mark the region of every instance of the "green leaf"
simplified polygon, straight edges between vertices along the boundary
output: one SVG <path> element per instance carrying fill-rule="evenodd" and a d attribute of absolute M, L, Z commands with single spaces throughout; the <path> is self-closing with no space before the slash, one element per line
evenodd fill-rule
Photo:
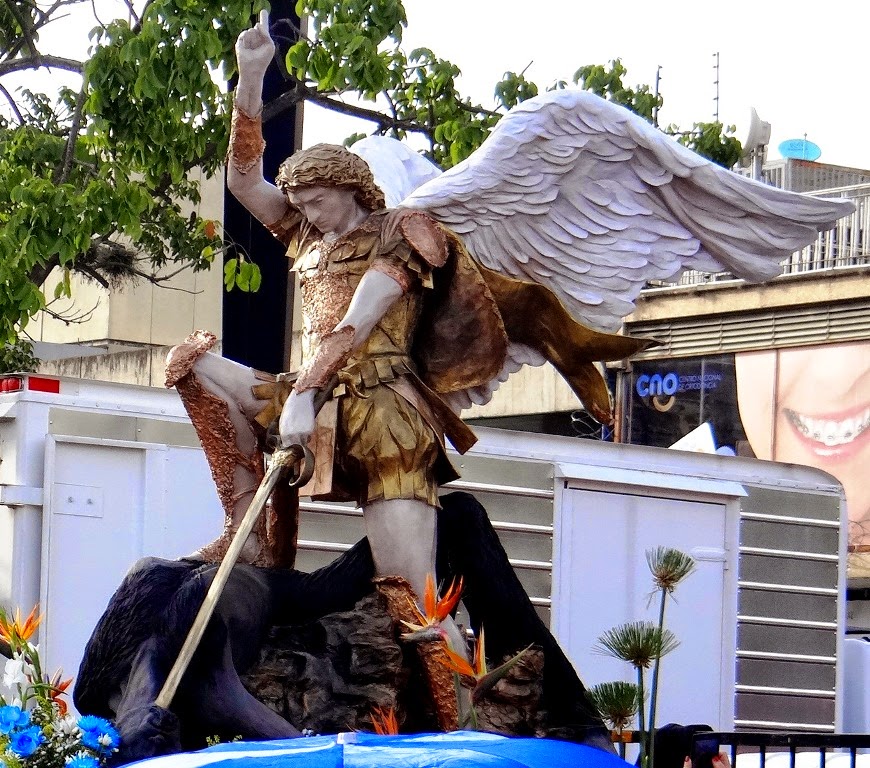
<path fill-rule="evenodd" d="M 246 292 L 250 291 L 250 284 L 252 269 L 250 262 L 242 261 L 239 264 L 238 272 L 236 276 L 236 284 L 242 291 Z"/>
<path fill-rule="evenodd" d="M 252 271 L 251 276 L 250 283 L 249 287 L 251 292 L 257 292 L 261 285 L 262 276 L 259 268 L 256 264 L 252 264 Z"/>
<path fill-rule="evenodd" d="M 224 283 L 226 290 L 231 290 L 236 283 L 237 261 L 236 259 L 230 259 L 225 262 L 224 269 Z"/>

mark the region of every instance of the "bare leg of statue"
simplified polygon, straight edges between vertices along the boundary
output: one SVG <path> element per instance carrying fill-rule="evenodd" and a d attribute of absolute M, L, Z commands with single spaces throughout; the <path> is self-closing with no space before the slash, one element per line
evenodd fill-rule
<path fill-rule="evenodd" d="M 195 556 L 211 562 L 219 562 L 225 554 L 263 476 L 263 457 L 252 425 L 254 417 L 263 404 L 252 395 L 251 387 L 257 380 L 253 370 L 209 352 L 215 340 L 212 335 L 198 332 L 170 351 L 167 361 L 167 386 L 175 386 L 180 395 L 203 446 L 225 514 L 225 527 L 221 537 L 198 551 Z M 240 561 L 261 565 L 275 565 L 266 548 L 265 524 L 267 519 L 264 514 L 246 543 L 240 557 Z"/>
<path fill-rule="evenodd" d="M 427 575 L 435 576 L 436 528 L 437 510 L 421 501 L 410 499 L 392 499 L 369 503 L 363 510 L 367 537 L 370 545 L 375 566 L 376 576 L 399 575 L 406 579 L 419 598 L 424 595 Z M 465 639 L 451 617 L 441 624 L 448 636 L 451 647 L 458 653 L 467 655 Z"/>

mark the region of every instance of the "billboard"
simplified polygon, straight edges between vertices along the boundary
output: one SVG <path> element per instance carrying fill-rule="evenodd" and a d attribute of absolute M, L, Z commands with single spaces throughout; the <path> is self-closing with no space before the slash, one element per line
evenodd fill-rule
<path fill-rule="evenodd" d="M 760 458 L 808 465 L 824 470 L 838 479 L 844 486 L 849 514 L 850 575 L 870 576 L 870 485 L 865 478 L 870 457 L 870 341 L 741 353 L 735 356 L 740 418 L 755 455 Z"/>
<path fill-rule="evenodd" d="M 815 467 L 834 475 L 844 486 L 849 514 L 850 576 L 870 576 L 870 485 L 862 475 L 870 464 L 870 341 L 760 351 L 682 359 L 634 362 L 631 375 L 627 377 L 625 442 L 667 447 L 703 423 L 710 423 L 716 444 L 738 454 Z"/>

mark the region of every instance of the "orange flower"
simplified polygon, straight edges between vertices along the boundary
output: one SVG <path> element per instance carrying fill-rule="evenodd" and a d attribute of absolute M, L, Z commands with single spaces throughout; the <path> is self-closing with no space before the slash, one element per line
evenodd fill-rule
<path fill-rule="evenodd" d="M 397 735 L 399 732 L 399 726 L 397 716 L 393 706 L 386 710 L 380 707 L 375 707 L 370 715 L 375 733 L 381 735 Z"/>
<path fill-rule="evenodd" d="M 441 622 L 445 620 L 453 611 L 461 596 L 463 584 L 461 576 L 458 582 L 453 581 L 442 598 L 437 598 L 434 577 L 431 573 L 427 574 L 423 605 L 423 611 L 411 600 L 411 605 L 419 623 L 404 621 L 401 622 L 415 633 L 424 633 L 428 630 L 440 627 Z M 404 639 L 415 639 L 408 635 L 404 635 Z"/>
<path fill-rule="evenodd" d="M 24 622 L 22 624 L 20 610 L 16 610 L 16 615 L 14 621 L 10 621 L 9 617 L 0 610 L 0 638 L 9 644 L 14 647 L 19 646 L 28 641 L 39 625 L 43 616 L 37 616 L 38 604 L 32 610 Z"/>
<path fill-rule="evenodd" d="M 474 654 L 473 665 L 463 656 L 455 652 L 449 648 L 446 649 L 447 657 L 447 661 L 443 663 L 451 670 L 463 676 L 473 678 L 476 682 L 482 679 L 487 673 L 485 654 L 485 645 L 483 628 L 481 627 Z"/>
<path fill-rule="evenodd" d="M 72 682 L 73 677 L 61 682 L 61 673 L 59 669 L 53 678 L 49 683 L 49 696 L 51 700 L 57 707 L 61 717 L 65 716 L 68 710 L 68 706 L 65 700 L 61 698 L 66 692 Z"/>
<path fill-rule="evenodd" d="M 481 627 L 475 649 L 473 663 L 469 663 L 468 660 L 448 647 L 445 651 L 447 656 L 440 661 L 452 671 L 473 681 L 473 685 L 471 693 L 472 703 L 476 704 L 497 684 L 524 655 L 531 646 L 527 647 L 499 666 L 492 670 L 488 670 L 485 655 L 484 629 Z"/>

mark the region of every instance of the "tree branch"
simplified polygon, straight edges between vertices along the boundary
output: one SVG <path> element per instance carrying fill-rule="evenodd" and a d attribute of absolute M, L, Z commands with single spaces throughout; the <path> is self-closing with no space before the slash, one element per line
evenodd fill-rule
<path fill-rule="evenodd" d="M 217 150 L 217 145 L 213 143 L 208 143 L 202 155 L 194 158 L 187 162 L 183 165 L 184 171 L 187 172 L 201 165 L 214 157 Z M 153 190 L 153 194 L 159 196 L 169 204 L 173 203 L 172 197 L 166 194 L 172 183 L 171 175 L 167 173 L 163 176 L 158 184 Z"/>
<path fill-rule="evenodd" d="M 138 34 L 141 30 L 142 26 L 142 22 L 146 15 L 150 7 L 150 6 L 154 4 L 155 0 L 148 0 L 143 7 L 141 14 L 138 16 L 133 15 L 137 22 L 131 27 L 131 31 L 135 34 Z"/>
<path fill-rule="evenodd" d="M 55 171 L 53 175 L 53 183 L 57 185 L 66 182 L 73 162 L 75 146 L 80 129 L 83 110 L 86 98 L 86 86 L 83 81 L 82 87 L 78 94 L 70 128 L 64 152 L 62 163 Z"/>
<path fill-rule="evenodd" d="M 35 265 L 28 273 L 28 280 L 38 286 L 42 286 L 45 281 L 53 269 L 59 265 L 59 258 L 57 254 L 53 254 L 42 264 Z"/>
<path fill-rule="evenodd" d="M 55 14 L 58 9 L 65 6 L 82 4 L 86 0 L 57 0 L 48 8 L 44 10 L 39 8 L 38 4 L 30 3 L 39 15 L 40 19 L 35 26 L 38 29 L 52 22 L 66 17 L 64 16 L 55 19 Z"/>
<path fill-rule="evenodd" d="M 134 21 L 136 26 L 141 25 L 141 16 L 137 14 L 134 6 L 131 0 L 124 0 L 124 3 L 127 8 L 130 15 L 130 18 Z"/>
<path fill-rule="evenodd" d="M 481 114 L 485 116 L 492 117 L 501 118 L 504 113 L 487 109 L 480 106 L 476 106 L 469 103 L 457 100 L 457 105 L 460 110 L 474 114 Z"/>
<path fill-rule="evenodd" d="M 173 272 L 164 276 L 160 276 L 142 271 L 133 268 L 130 270 L 132 275 L 138 276 L 159 287 L 166 290 L 172 290 L 185 293 L 192 295 L 198 295 L 204 292 L 201 290 L 194 290 L 183 288 L 179 286 L 163 285 L 164 282 L 191 268 L 191 265 L 184 265 Z"/>
<path fill-rule="evenodd" d="M 95 0 L 90 0 L 92 14 L 99 25 L 101 27 L 105 30 L 107 26 L 100 17 L 97 9 Z M 129 3 L 127 3 L 129 9 Z"/>
<path fill-rule="evenodd" d="M 24 117 L 20 111 L 13 97 L 5 87 L 0 84 L 0 91 L 6 99 L 17 118 L 20 125 L 24 125 L 25 121 Z"/>
<path fill-rule="evenodd" d="M 107 290 L 109 290 L 110 286 L 108 281 L 94 269 L 84 264 L 73 262 L 69 267 L 74 271 L 79 272 L 89 277 Z"/>
<path fill-rule="evenodd" d="M 81 310 L 75 314 L 71 315 L 67 315 L 64 311 L 59 312 L 51 309 L 50 307 L 53 302 L 49 302 L 42 310 L 51 317 L 67 325 L 83 323 L 91 318 L 99 305 L 98 300 L 90 310 Z"/>
<path fill-rule="evenodd" d="M 21 32 L 27 47 L 33 57 L 39 56 L 39 52 L 36 46 L 33 27 L 32 20 L 23 16 L 19 11 L 14 2 L 10 2 L 10 0 L 4 0 L 7 9 L 21 28 Z"/>
<path fill-rule="evenodd" d="M 434 105 L 429 98 L 426 103 L 429 123 L 432 132 L 428 135 L 429 141 L 429 158 L 433 163 L 435 160 L 435 146 L 434 131 L 436 122 Z"/>
<path fill-rule="evenodd" d="M 301 101 L 312 101 L 329 110 L 366 120 L 377 124 L 381 130 L 392 129 L 408 131 L 422 134 L 428 136 L 432 134 L 430 127 L 413 121 L 392 118 L 377 110 L 344 103 L 321 93 L 299 81 L 295 81 L 294 85 L 291 89 L 272 100 L 263 107 L 263 121 L 266 122 L 279 116 Z"/>
<path fill-rule="evenodd" d="M 84 2 L 84 0 L 57 0 L 47 9 L 43 10 L 36 3 L 32 2 L 27 3 L 30 9 L 37 15 L 37 19 L 33 20 L 31 26 L 35 42 L 35 36 L 42 28 L 50 23 L 62 20 L 64 16 L 55 18 L 54 15 L 58 8 L 68 5 L 74 5 Z M 8 61 L 15 60 L 27 41 L 22 38 L 18 38 L 7 50 L 3 51 L 3 60 Z M 38 56 L 39 52 L 34 45 L 30 49 L 33 54 Z"/>
<path fill-rule="evenodd" d="M 80 74 L 83 72 L 84 66 L 81 61 L 57 56 L 38 54 L 34 56 L 16 59 L 9 61 L 0 62 L 0 77 L 15 72 L 30 70 L 44 67 L 60 69 Z"/>

